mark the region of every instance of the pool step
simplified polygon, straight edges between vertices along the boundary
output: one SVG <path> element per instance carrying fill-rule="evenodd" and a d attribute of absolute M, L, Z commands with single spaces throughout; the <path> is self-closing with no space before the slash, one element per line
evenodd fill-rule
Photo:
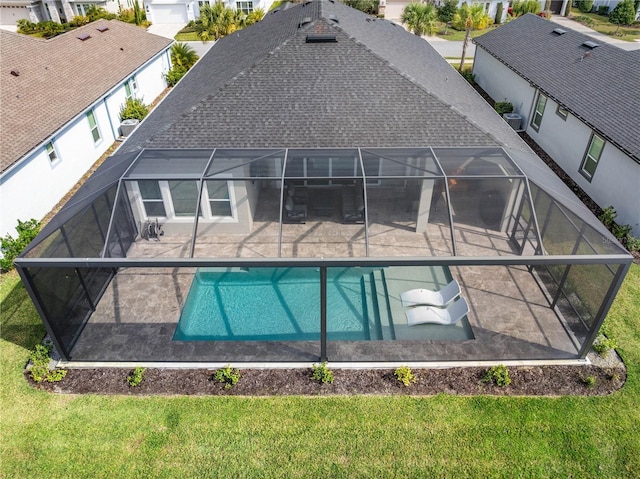
<path fill-rule="evenodd" d="M 378 340 L 382 338 L 382 333 L 380 325 L 379 316 L 375 302 L 374 294 L 372 285 L 373 279 L 372 274 L 363 275 L 361 280 L 363 291 L 363 297 L 364 299 L 363 304 L 365 317 L 367 318 L 368 331 L 370 340 Z"/>
<path fill-rule="evenodd" d="M 379 319 L 381 334 L 381 339 L 386 340 L 395 340 L 395 333 L 391 316 L 388 299 L 386 286 L 382 271 L 378 270 L 371 273 L 375 294 L 374 297 Z"/>

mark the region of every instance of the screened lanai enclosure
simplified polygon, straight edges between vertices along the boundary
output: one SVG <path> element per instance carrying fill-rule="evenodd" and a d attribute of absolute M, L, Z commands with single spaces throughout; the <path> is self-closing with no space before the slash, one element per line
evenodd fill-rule
<path fill-rule="evenodd" d="M 146 150 L 113 156 L 93 175 L 46 227 L 15 263 L 58 351 L 65 360 L 77 362 L 305 362 L 323 360 L 344 362 L 566 360 L 585 358 L 631 262 L 631 257 L 586 209 L 577 208 L 567 189 L 555 190 L 541 183 L 530 163 L 526 175 L 518 165 L 528 161 L 501 148 L 346 148 L 338 149 L 262 149 Z M 441 304 L 434 304 L 429 296 L 456 282 L 460 288 Z M 406 299 L 413 294 L 419 298 L 412 303 Z"/>

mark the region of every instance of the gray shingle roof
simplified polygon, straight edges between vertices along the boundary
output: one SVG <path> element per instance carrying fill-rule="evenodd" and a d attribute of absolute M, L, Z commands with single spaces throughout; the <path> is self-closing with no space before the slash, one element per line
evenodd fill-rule
<path fill-rule="evenodd" d="M 2 172 L 125 79 L 141 66 L 170 45 L 173 41 L 146 32 L 138 27 L 117 21 L 108 21 L 101 20 L 48 40 L 39 39 L 6 31 L 0 30 L 1 111 L 0 122 L 0 167 Z M 92 38 L 82 42 L 76 37 L 87 32 Z M 108 26 L 108 30 L 102 33 L 96 30 L 101 25 Z M 10 75 L 11 70 L 19 72 L 18 76 Z"/>
<path fill-rule="evenodd" d="M 449 146 L 497 145 L 496 130 L 506 137 L 515 136 L 514 144 L 520 145 L 519 139 L 466 82 L 423 40 L 387 21 L 375 19 L 338 2 L 314 1 L 269 14 L 258 24 L 220 40 L 141 125 L 123 147 L 127 151 L 138 148 L 241 147 L 406 146 L 410 145 Z M 337 43 L 305 43 L 306 35 L 314 32 L 328 32 L 336 35 Z M 306 17 L 311 21 L 299 27 Z"/>
<path fill-rule="evenodd" d="M 140 125 L 120 148 L 119 153 L 133 152 L 142 148 L 345 147 L 504 146 L 531 180 L 549 190 L 564 204 L 591 222 L 594 227 L 606 231 L 580 201 L 470 85 L 425 41 L 390 22 L 368 16 L 337 1 L 315 0 L 268 14 L 261 22 L 222 39 L 207 53 Z M 306 35 L 315 32 L 336 34 L 336 43 L 305 43 Z"/>
<path fill-rule="evenodd" d="M 543 91 L 640 163 L 640 50 L 626 51 L 609 44 L 603 44 L 592 50 L 581 45 L 593 38 L 567 28 L 565 34 L 559 35 L 553 32 L 557 25 L 534 15 L 528 14 L 474 40 L 477 45 L 502 62 L 532 84 Z"/>

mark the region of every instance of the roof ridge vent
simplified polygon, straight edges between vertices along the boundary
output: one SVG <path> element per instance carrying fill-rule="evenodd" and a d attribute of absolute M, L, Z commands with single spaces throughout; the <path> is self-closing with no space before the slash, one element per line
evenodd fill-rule
<path fill-rule="evenodd" d="M 553 29 L 552 33 L 554 33 L 558 35 L 562 35 L 568 32 L 567 31 L 567 30 L 560 28 L 557 28 Z"/>
<path fill-rule="evenodd" d="M 300 22 L 298 25 L 298 28 L 300 28 L 312 22 L 311 17 L 304 17 Z"/>
<path fill-rule="evenodd" d="M 333 43 L 337 42 L 336 34 L 322 34 L 314 33 L 306 35 L 306 43 Z"/>
<path fill-rule="evenodd" d="M 591 40 L 589 40 L 582 43 L 582 46 L 584 46 L 588 48 L 593 49 L 601 45 Z"/>
<path fill-rule="evenodd" d="M 83 33 L 79 35 L 76 38 L 82 41 L 85 41 L 91 38 L 91 35 L 88 33 Z"/>

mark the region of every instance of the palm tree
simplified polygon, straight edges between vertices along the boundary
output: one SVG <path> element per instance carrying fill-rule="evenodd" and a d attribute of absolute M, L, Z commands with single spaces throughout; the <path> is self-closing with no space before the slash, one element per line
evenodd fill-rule
<path fill-rule="evenodd" d="M 236 18 L 236 14 L 235 10 L 228 8 L 221 2 L 217 2 L 212 6 L 206 4 L 200 8 L 200 17 L 196 26 L 199 37 L 203 42 L 212 38 L 217 40 L 231 33 L 237 29 Z"/>
<path fill-rule="evenodd" d="M 465 29 L 465 38 L 463 44 L 462 55 L 459 69 L 462 73 L 464 64 L 466 53 L 472 30 L 484 29 L 492 22 L 491 18 L 485 12 L 483 4 L 475 3 L 470 6 L 465 3 L 458 9 L 453 21 L 454 27 L 460 30 Z"/>
<path fill-rule="evenodd" d="M 246 25 L 248 26 L 258 22 L 262 20 L 265 15 L 265 11 L 262 9 L 258 8 L 253 10 L 248 14 L 248 15 L 245 21 Z"/>
<path fill-rule="evenodd" d="M 172 64 L 174 68 L 179 67 L 188 70 L 195 64 L 199 57 L 192 47 L 185 43 L 176 43 L 171 47 L 170 54 Z"/>
<path fill-rule="evenodd" d="M 408 29 L 416 35 L 421 36 L 426 33 L 431 34 L 434 30 L 437 19 L 437 13 L 435 8 L 432 4 L 410 3 L 403 11 L 401 18 L 402 23 L 407 25 Z"/>

